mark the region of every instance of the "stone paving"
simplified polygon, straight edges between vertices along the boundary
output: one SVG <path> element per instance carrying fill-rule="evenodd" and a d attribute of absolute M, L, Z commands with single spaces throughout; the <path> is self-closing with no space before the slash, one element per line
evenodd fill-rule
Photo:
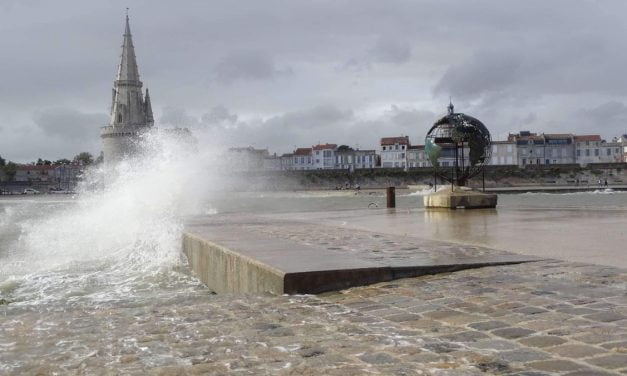
<path fill-rule="evenodd" d="M 11 305 L 0 306 L 0 374 L 213 374 L 360 375 L 364 374 L 407 375 L 616 375 L 627 374 L 627 272 L 619 269 L 554 261 L 542 261 L 526 264 L 483 268 L 439 275 L 406 279 L 316 296 L 250 296 L 210 295 L 201 288 L 158 301 L 144 301 L 99 307 L 48 308 L 47 312 Z"/>

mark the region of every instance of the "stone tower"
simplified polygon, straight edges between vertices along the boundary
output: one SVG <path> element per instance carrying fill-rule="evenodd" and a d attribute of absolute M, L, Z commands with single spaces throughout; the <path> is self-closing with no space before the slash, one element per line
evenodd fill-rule
<path fill-rule="evenodd" d="M 123 159 L 136 153 L 139 135 L 153 126 L 154 121 L 148 88 L 144 97 L 141 83 L 129 23 L 129 18 L 127 13 L 124 33 L 121 58 L 112 92 L 112 101 L 109 125 L 101 128 L 101 136 L 103 143 L 103 153 L 106 170 L 110 168 Z"/>

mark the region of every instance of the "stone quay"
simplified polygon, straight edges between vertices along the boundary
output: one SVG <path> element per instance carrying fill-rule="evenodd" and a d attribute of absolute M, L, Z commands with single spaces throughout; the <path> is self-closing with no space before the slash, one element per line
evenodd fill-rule
<path fill-rule="evenodd" d="M 52 306 L 44 313 L 19 306 L 5 305 L 0 328 L 0 373 L 16 374 L 237 375 L 474 375 L 544 376 L 553 375 L 627 375 L 627 270 L 613 267 L 538 258 L 534 260 L 485 247 L 449 243 L 384 231 L 342 225 L 342 217 L 331 224 L 324 224 L 322 213 L 293 213 L 273 216 L 225 215 L 193 219 L 186 230 L 190 237 L 204 239 L 235 258 L 246 259 L 249 264 L 270 262 L 272 241 L 284 246 L 277 253 L 291 252 L 289 247 L 301 246 L 298 256 L 286 264 L 276 263 L 257 267 L 279 275 L 290 265 L 313 262 L 306 253 L 324 251 L 325 260 L 310 266 L 333 265 L 332 254 L 340 261 L 332 270 L 354 263 L 369 263 L 373 269 L 408 265 L 449 265 L 452 259 L 462 260 L 467 269 L 437 270 L 376 282 L 354 279 L 355 284 L 375 283 L 347 288 L 335 284 L 328 292 L 312 295 L 255 292 L 210 294 L 205 286 L 174 292 L 165 300 L 140 299 L 97 306 L 74 305 Z M 250 253 L 255 243 L 265 251 L 258 257 Z M 197 260 L 190 256 L 190 268 L 198 270 Z M 493 263 L 505 256 L 522 258 Z M 238 229 L 239 239 L 233 238 L 230 227 Z M 255 278 L 251 268 L 247 281 Z"/>

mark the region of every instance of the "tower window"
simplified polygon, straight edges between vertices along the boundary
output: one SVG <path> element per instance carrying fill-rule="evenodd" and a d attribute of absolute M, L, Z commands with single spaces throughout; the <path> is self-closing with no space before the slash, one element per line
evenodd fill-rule
<path fill-rule="evenodd" d="M 121 123 L 122 121 L 122 116 L 120 112 L 118 115 L 118 123 Z"/>

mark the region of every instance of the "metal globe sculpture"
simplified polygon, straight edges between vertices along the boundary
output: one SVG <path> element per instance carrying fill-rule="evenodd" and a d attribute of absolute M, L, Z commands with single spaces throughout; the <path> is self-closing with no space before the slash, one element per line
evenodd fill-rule
<path fill-rule="evenodd" d="M 482 122 L 475 118 L 461 113 L 455 113 L 452 103 L 448 106 L 448 114 L 434 123 L 432 127 L 428 132 L 425 139 L 425 152 L 428 159 L 440 177 L 458 186 L 465 186 L 469 179 L 481 173 L 490 160 L 491 152 L 491 137 L 489 131 Z"/>

